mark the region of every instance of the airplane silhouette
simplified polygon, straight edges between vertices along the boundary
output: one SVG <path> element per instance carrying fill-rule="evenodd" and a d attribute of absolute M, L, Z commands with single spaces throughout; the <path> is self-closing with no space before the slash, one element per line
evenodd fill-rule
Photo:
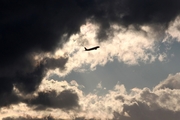
<path fill-rule="evenodd" d="M 86 51 L 96 50 L 101 47 L 97 46 L 95 47 L 93 47 L 88 49 L 85 47 L 84 46 L 85 50 Z"/>

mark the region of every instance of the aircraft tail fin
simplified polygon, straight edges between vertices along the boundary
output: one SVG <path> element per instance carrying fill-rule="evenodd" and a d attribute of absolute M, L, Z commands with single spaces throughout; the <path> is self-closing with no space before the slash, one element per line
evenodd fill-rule
<path fill-rule="evenodd" d="M 85 48 L 84 46 L 85 50 L 87 50 L 86 46 Z"/>

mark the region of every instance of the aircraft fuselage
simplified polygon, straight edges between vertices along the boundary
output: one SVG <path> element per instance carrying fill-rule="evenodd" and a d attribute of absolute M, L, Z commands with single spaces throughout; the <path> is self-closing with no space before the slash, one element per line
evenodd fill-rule
<path fill-rule="evenodd" d="M 85 50 L 86 51 L 96 50 L 101 47 L 97 46 L 95 47 L 93 47 L 88 49 L 85 47 L 84 46 Z"/>

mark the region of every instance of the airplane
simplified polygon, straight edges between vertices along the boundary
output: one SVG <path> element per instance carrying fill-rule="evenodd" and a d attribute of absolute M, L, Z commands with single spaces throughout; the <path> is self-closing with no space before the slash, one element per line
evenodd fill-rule
<path fill-rule="evenodd" d="M 86 51 L 96 50 L 101 47 L 97 46 L 95 47 L 93 47 L 88 49 L 85 47 L 84 46 L 85 50 Z"/>

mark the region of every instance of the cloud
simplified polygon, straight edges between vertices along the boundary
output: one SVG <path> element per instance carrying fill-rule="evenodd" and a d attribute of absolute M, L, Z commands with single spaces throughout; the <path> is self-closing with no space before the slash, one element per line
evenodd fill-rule
<path fill-rule="evenodd" d="M 175 20 L 174 22 L 171 22 L 169 27 L 166 31 L 166 34 L 167 32 L 170 36 L 171 37 L 175 38 L 179 43 L 180 41 L 180 17 L 178 16 Z"/>
<path fill-rule="evenodd" d="M 180 113 L 179 111 L 175 112 L 170 110 L 162 109 L 160 108 L 156 110 L 149 110 L 149 108 L 146 104 L 140 102 L 136 103 L 135 103 L 131 105 L 124 105 L 123 113 L 127 112 L 128 116 L 125 116 L 120 114 L 116 112 L 114 112 L 114 116 L 113 119 L 130 120 L 145 120 L 143 119 L 151 120 L 155 119 L 162 120 L 170 120 L 168 119 L 178 120 L 179 116 L 180 118 Z"/>
<path fill-rule="evenodd" d="M 113 23 L 109 24 L 109 31 L 107 31 L 108 36 L 107 36 L 105 41 L 99 43 L 97 40 L 97 32 L 101 29 L 99 25 L 91 22 L 91 20 L 87 20 L 85 24 L 80 27 L 80 32 L 76 34 L 71 35 L 69 41 L 64 44 L 64 49 L 59 49 L 55 52 L 55 56 L 63 56 L 64 54 L 68 57 L 68 61 L 66 65 L 66 69 L 63 73 L 58 70 L 49 71 L 47 77 L 51 74 L 56 74 L 60 76 L 64 76 L 71 72 L 72 70 L 76 71 L 83 72 L 90 69 L 95 70 L 97 65 L 104 65 L 108 62 L 110 62 L 116 59 L 120 62 L 130 65 L 137 65 L 140 63 L 151 63 L 157 60 L 161 61 L 159 62 L 169 61 L 169 52 L 172 46 L 175 41 L 179 41 L 178 34 L 179 36 L 179 31 L 176 29 L 179 24 L 179 16 L 175 18 L 175 20 L 171 22 L 167 30 L 164 26 L 157 24 L 159 25 L 153 26 L 144 24 L 138 26 L 138 31 L 136 26 L 130 25 L 127 27 L 117 24 Z M 83 48 L 85 46 L 90 48 L 97 45 L 101 48 L 96 51 L 85 52 Z"/>
<path fill-rule="evenodd" d="M 143 1 L 139 0 L 135 2 L 132 0 L 115 0 L 110 2 L 107 0 L 93 0 L 88 2 L 83 0 L 68 0 L 64 1 L 46 1 L 42 2 L 27 1 L 15 2 L 3 1 L 1 10 L 2 12 L 2 18 L 0 21 L 1 30 L 0 31 L 0 82 L 0 97 L 3 97 L 5 93 L 8 97 L 7 99 L 13 98 L 14 99 L 19 95 L 13 95 L 13 89 L 15 88 L 22 92 L 22 94 L 27 94 L 36 91 L 44 78 L 50 74 L 66 75 L 73 70 L 76 70 L 83 66 L 89 65 L 92 70 L 98 65 L 103 65 L 117 57 L 118 60 L 131 65 L 138 64 L 138 60 L 145 62 L 149 61 L 152 62 L 157 58 L 157 44 L 155 44 L 163 35 L 167 33 L 171 36 L 175 36 L 179 40 L 178 31 L 179 33 L 179 18 L 177 18 L 180 12 L 180 2 L 177 0 Z M 102 52 L 98 51 L 94 52 L 85 52 L 79 47 L 93 45 L 100 44 Z M 6 100 L 11 102 L 2 101 L 1 106 L 10 104 L 15 102 L 10 100 Z M 74 45 L 74 38 L 80 39 L 79 41 L 75 40 L 78 43 Z M 87 23 L 90 23 L 89 26 L 82 27 Z M 163 60 L 161 56 L 159 60 Z"/>
<path fill-rule="evenodd" d="M 154 88 L 155 90 L 162 89 L 167 89 L 165 88 L 172 89 L 180 89 L 180 81 L 179 77 L 180 79 L 180 75 L 178 72 L 176 75 L 172 75 L 170 74 L 167 79 L 161 82 L 162 83 L 158 85 Z"/>
<path fill-rule="evenodd" d="M 108 36 L 107 41 L 106 41 L 99 43 L 97 41 L 96 37 L 96 33 L 99 29 L 99 27 L 94 24 L 90 23 L 87 21 L 86 25 L 81 26 L 80 31 L 81 32 L 77 34 L 73 34 L 70 38 L 69 42 L 65 43 L 63 49 L 60 49 L 55 52 L 55 56 L 61 56 L 65 54 L 68 56 L 68 60 L 66 64 L 66 69 L 63 73 L 58 70 L 53 70 L 48 72 L 48 76 L 51 74 L 56 74 L 60 76 L 62 76 L 66 75 L 72 71 L 73 70 L 82 72 L 89 69 L 94 70 L 98 64 L 104 66 L 107 62 L 112 61 L 117 58 L 119 62 L 122 62 L 129 65 L 137 65 L 141 62 L 146 63 L 151 63 L 155 61 L 156 60 L 158 60 L 162 62 L 166 60 L 168 51 L 160 51 L 159 46 L 164 43 L 163 42 L 164 36 L 160 34 L 152 31 L 154 29 L 148 26 L 141 26 L 141 30 L 137 31 L 133 26 L 128 27 L 128 29 L 122 26 L 119 26 L 115 24 L 110 25 L 112 34 Z M 95 51 L 85 52 L 84 50 L 84 46 L 88 47 L 92 47 L 97 45 L 101 45 L 99 49 Z M 165 33 L 161 34 L 165 35 Z"/>
<path fill-rule="evenodd" d="M 101 83 L 100 81 L 96 87 L 98 89 L 102 89 L 102 80 Z"/>
<path fill-rule="evenodd" d="M 52 116 L 46 116 L 42 118 L 37 118 L 39 117 L 32 118 L 31 116 L 28 116 L 24 117 L 17 117 L 19 118 L 9 117 L 4 118 L 1 120 L 55 120 Z M 60 120 L 61 119 L 56 119 L 56 120 Z"/>
<path fill-rule="evenodd" d="M 72 84 L 65 81 L 43 80 L 42 83 L 36 93 L 31 95 L 29 102 L 20 103 L 12 105 L 8 107 L 2 107 L 0 111 L 1 119 L 16 119 L 21 118 L 26 119 L 30 118 L 33 119 L 37 118 L 38 119 L 42 119 L 49 116 L 55 119 L 110 119 L 133 120 L 142 120 L 146 119 L 148 120 L 157 119 L 170 120 L 168 119 L 178 120 L 180 116 L 180 105 L 179 107 L 180 99 L 180 91 L 174 86 L 170 89 L 161 87 L 164 83 L 171 84 L 171 79 L 168 78 L 161 82 L 151 90 L 148 88 L 138 89 L 140 88 L 134 88 L 129 92 L 127 92 L 125 86 L 119 83 L 113 88 L 115 89 L 110 90 L 107 94 L 100 96 L 95 93 L 84 94 L 82 90 L 78 88 L 79 84 Z M 179 72 L 175 75 L 170 75 L 174 80 L 178 80 Z M 73 107 L 78 107 L 74 110 Z M 69 109 L 63 109 L 67 107 Z M 47 91 L 52 90 L 49 92 Z M 75 83 L 75 81 L 72 82 Z"/>
<path fill-rule="evenodd" d="M 18 104 L 21 100 L 22 102 L 22 98 L 18 96 L 15 92 L 10 93 L 12 94 L 8 94 L 4 93 L 5 94 L 1 95 L 2 97 L 0 101 L 0 107 L 3 106 L 9 106 L 11 104 Z"/>
<path fill-rule="evenodd" d="M 176 0 L 171 1 L 167 0 L 163 1 L 163 0 L 156 2 L 158 1 L 141 1 L 139 0 L 135 2 L 136 1 L 130 0 L 125 0 L 109 2 L 108 0 L 102 1 L 101 0 L 95 2 L 93 8 L 95 12 L 93 15 L 94 19 L 93 20 L 98 22 L 100 25 L 100 30 L 98 33 L 97 37 L 101 40 L 107 38 L 109 32 L 108 31 L 110 27 L 111 23 L 119 24 L 120 25 L 127 26 L 132 25 L 139 29 L 139 26 L 144 25 L 146 25 L 151 26 L 155 28 L 154 30 L 158 32 L 160 28 L 155 26 L 157 25 L 164 26 L 165 30 L 168 26 L 170 21 L 173 21 L 179 14 L 179 7 L 180 2 Z"/>
<path fill-rule="evenodd" d="M 35 97 L 31 99 L 26 101 L 27 103 L 28 101 L 28 105 L 36 106 L 35 110 L 46 110 L 47 107 L 54 108 L 68 109 L 72 109 L 79 106 L 78 103 L 79 98 L 78 98 L 77 94 L 72 91 L 74 90 L 65 90 L 63 91 L 58 94 L 57 95 L 56 91 L 49 91 L 48 93 L 42 92 L 38 92 L 38 93 L 37 97 Z"/>
<path fill-rule="evenodd" d="M 52 58 L 46 58 L 48 63 L 45 65 L 43 64 L 44 60 L 44 54 L 51 54 L 55 51 L 57 47 L 62 47 L 63 43 L 67 41 L 64 36 L 68 36 L 79 31 L 79 27 L 83 22 L 85 20 L 84 16 L 76 3 L 72 1 L 60 1 L 52 2 L 44 1 L 43 3 L 30 1 L 30 2 L 25 1 L 17 2 L 13 2 L 3 1 L 2 3 L 3 7 L 1 8 L 2 12 L 2 18 L 0 22 L 1 27 L 0 36 L 1 45 L 0 46 L 0 54 L 1 58 L 0 65 L 0 96 L 2 97 L 4 93 L 11 94 L 14 85 L 19 89 L 23 91 L 28 93 L 33 91 L 37 89 L 47 71 L 46 69 L 50 69 L 58 67 L 63 67 L 67 59 L 62 56 L 56 59 Z M 39 60 L 35 59 L 37 55 L 41 56 Z"/>
<path fill-rule="evenodd" d="M 160 54 L 158 58 L 160 62 L 161 61 L 162 63 L 163 59 L 164 61 L 167 56 L 166 53 L 162 53 L 164 54 Z"/>

